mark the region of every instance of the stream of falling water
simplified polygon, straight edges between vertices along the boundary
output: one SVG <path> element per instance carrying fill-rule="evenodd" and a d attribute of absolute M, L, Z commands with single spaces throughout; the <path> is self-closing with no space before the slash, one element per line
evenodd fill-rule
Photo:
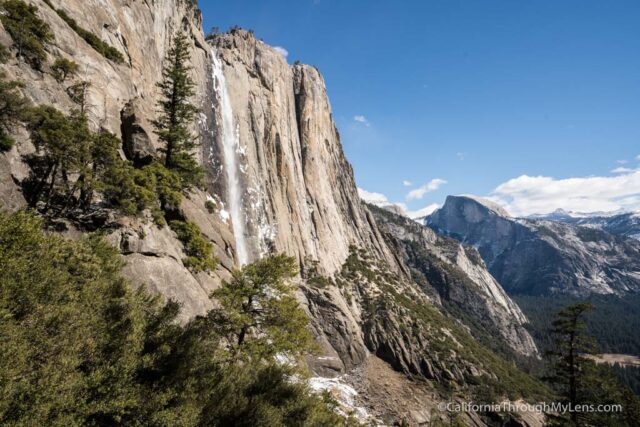
<path fill-rule="evenodd" d="M 245 216 L 243 212 L 243 195 L 239 172 L 239 155 L 240 145 L 239 135 L 234 122 L 233 112 L 227 88 L 221 59 L 217 55 L 216 49 L 212 49 L 213 75 L 213 83 L 221 111 L 222 126 L 223 162 L 227 178 L 229 211 L 232 221 L 234 236 L 236 243 L 237 260 L 240 266 L 246 264 L 249 260 L 247 241 L 245 233 Z"/>

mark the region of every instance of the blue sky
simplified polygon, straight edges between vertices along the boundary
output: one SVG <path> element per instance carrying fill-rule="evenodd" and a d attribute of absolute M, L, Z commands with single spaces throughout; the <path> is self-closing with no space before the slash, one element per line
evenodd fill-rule
<path fill-rule="evenodd" d="M 447 194 L 471 193 L 494 198 L 518 215 L 559 208 L 587 211 L 640 208 L 640 171 L 637 171 L 640 142 L 640 1 L 542 0 L 463 0 L 385 1 L 323 0 L 259 1 L 239 0 L 220 2 L 201 1 L 205 30 L 216 25 L 224 30 L 235 24 L 252 30 L 267 43 L 287 49 L 289 62 L 297 60 L 317 66 L 325 77 L 331 103 L 348 159 L 354 166 L 358 186 L 416 210 L 435 203 L 442 203 Z"/>

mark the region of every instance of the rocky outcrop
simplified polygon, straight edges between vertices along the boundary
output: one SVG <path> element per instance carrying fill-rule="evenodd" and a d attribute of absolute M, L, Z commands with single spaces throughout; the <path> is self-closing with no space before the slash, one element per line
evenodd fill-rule
<path fill-rule="evenodd" d="M 314 329 L 321 339 L 319 343 L 324 351 L 327 342 L 334 353 L 325 353 L 312 367 L 325 367 L 325 372 L 329 372 L 329 366 L 323 364 L 325 358 L 330 359 L 332 368 L 344 367 L 339 371 L 350 371 L 365 363 L 370 354 L 386 362 L 397 371 L 443 386 L 453 391 L 463 394 L 473 393 L 474 385 L 486 382 L 492 383 L 499 371 L 501 384 L 520 390 L 535 390 L 538 385 L 508 362 L 492 353 L 471 336 L 465 324 L 443 313 L 442 307 L 425 293 L 423 288 L 395 273 L 382 261 L 369 255 L 367 251 L 352 247 L 348 257 L 340 272 L 333 277 L 315 276 L 308 277 L 302 289 L 306 297 Z M 525 335 L 529 341 L 535 352 L 531 338 Z"/>
<path fill-rule="evenodd" d="M 529 294 L 548 294 L 558 292 L 584 296 L 590 293 L 609 294 L 621 294 L 640 291 L 640 244 L 637 240 L 621 236 L 615 236 L 598 229 L 551 221 L 513 218 L 478 199 L 461 196 L 449 196 L 443 207 L 426 218 L 426 224 L 437 232 L 445 234 L 477 249 L 494 276 L 507 292 Z"/>
<path fill-rule="evenodd" d="M 463 323 L 477 339 L 497 351 L 504 350 L 505 346 L 512 353 L 519 356 L 536 357 L 538 353 L 535 343 L 525 328 L 527 319 L 516 304 L 512 301 L 499 284 L 487 270 L 485 264 L 476 250 L 470 247 L 466 247 L 452 239 L 438 235 L 430 229 L 402 216 L 377 207 L 370 206 L 378 224 L 395 253 L 399 254 L 410 269 L 412 278 L 446 312 Z"/>
<path fill-rule="evenodd" d="M 121 112 L 121 123 L 122 143 L 125 156 L 134 163 L 138 167 L 151 163 L 156 156 L 156 151 L 151 143 L 151 139 L 146 129 L 151 129 L 151 125 L 143 122 L 142 115 L 140 112 L 140 103 L 138 98 L 130 101 L 126 104 Z"/>
<path fill-rule="evenodd" d="M 207 198 L 201 191 L 194 191 L 181 203 L 180 212 L 183 217 L 198 224 L 202 232 L 214 245 L 215 255 L 220 261 L 220 266 L 216 272 L 210 273 L 203 272 L 193 273 L 183 263 L 183 246 L 169 226 L 159 227 L 149 218 L 120 218 L 117 224 L 111 224 L 112 231 L 107 235 L 107 239 L 121 251 L 125 261 L 124 274 L 134 286 L 145 286 L 154 293 L 178 302 L 182 305 L 178 318 L 183 324 L 197 315 L 203 315 L 214 306 L 208 295 L 221 285 L 222 281 L 230 279 L 230 271 L 234 266 L 233 255 L 233 238 L 226 224 L 216 215 L 209 214 L 204 205 Z"/>

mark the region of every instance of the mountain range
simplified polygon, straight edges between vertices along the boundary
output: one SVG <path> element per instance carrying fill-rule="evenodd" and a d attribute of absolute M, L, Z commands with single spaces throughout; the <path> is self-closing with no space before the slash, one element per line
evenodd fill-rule
<path fill-rule="evenodd" d="M 569 212 L 559 209 L 549 214 L 537 215 L 528 216 L 533 219 L 549 220 L 597 228 L 612 234 L 626 236 L 640 239 L 640 215 L 636 212 L 589 213 L 589 214 Z"/>
<path fill-rule="evenodd" d="M 507 292 L 514 294 L 545 295 L 563 293 L 581 296 L 592 294 L 617 294 L 636 293 L 640 288 L 640 243 L 635 239 L 622 235 L 612 234 L 600 228 L 547 219 L 513 218 L 492 203 L 480 199 L 463 196 L 449 196 L 442 207 L 424 219 L 425 224 L 438 232 L 456 239 L 477 249 L 486 263 L 490 271 Z"/>

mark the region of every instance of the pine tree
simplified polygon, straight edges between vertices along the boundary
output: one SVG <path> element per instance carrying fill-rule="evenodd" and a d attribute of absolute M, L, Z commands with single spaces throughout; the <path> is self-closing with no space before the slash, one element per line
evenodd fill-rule
<path fill-rule="evenodd" d="M 162 81 L 158 83 L 162 98 L 159 102 L 160 112 L 159 117 L 154 123 L 158 137 L 163 144 L 164 164 L 167 169 L 176 170 L 180 175 L 183 187 L 200 186 L 202 182 L 203 173 L 193 156 L 192 152 L 198 145 L 196 138 L 190 130 L 195 120 L 198 110 L 190 101 L 195 93 L 195 85 L 190 75 L 191 68 L 188 64 L 190 58 L 189 47 L 186 34 L 180 32 L 176 36 L 165 60 Z"/>
<path fill-rule="evenodd" d="M 227 341 L 231 356 L 256 360 L 271 358 L 277 354 L 285 354 L 295 357 L 311 349 L 311 337 L 306 328 L 308 320 L 305 314 L 300 308 L 294 296 L 290 280 L 296 273 L 296 264 L 293 258 L 281 255 L 264 258 L 235 271 L 232 280 L 211 295 L 219 302 L 221 309 L 213 310 L 209 315 L 213 325 Z"/>
<path fill-rule="evenodd" d="M 595 364 L 584 355 L 594 354 L 594 345 L 592 339 L 585 334 L 586 324 L 583 316 L 594 308 L 590 303 L 579 303 L 562 309 L 557 313 L 553 322 L 552 334 L 555 338 L 554 350 L 547 352 L 553 359 L 553 375 L 551 379 L 557 385 L 562 397 L 566 403 L 570 404 L 572 408 L 579 404 L 584 403 L 584 390 L 589 380 L 587 376 Z M 578 425 L 579 412 L 572 411 L 570 417 L 573 425 Z"/>
<path fill-rule="evenodd" d="M 7 80 L 4 72 L 0 70 L 0 151 L 8 151 L 14 145 L 14 141 L 10 134 L 18 123 L 23 119 L 28 106 L 28 101 L 20 94 L 19 89 L 25 86 L 20 82 Z"/>
<path fill-rule="evenodd" d="M 12 38 L 19 57 L 23 58 L 33 67 L 39 70 L 46 59 L 45 45 L 54 41 L 54 37 L 48 24 L 43 20 L 38 17 L 38 7 L 30 5 L 21 0 L 5 0 L 0 2 L 0 8 L 4 10 L 0 14 L 0 20 L 6 30 Z"/>
<path fill-rule="evenodd" d="M 136 214 L 149 207 L 154 216 L 161 217 L 158 191 L 167 184 L 161 181 L 154 168 L 135 169 L 130 162 L 121 159 L 118 150 L 121 145 L 120 139 L 107 131 L 93 132 L 89 129 L 87 117 L 78 110 L 67 115 L 50 106 L 40 106 L 30 110 L 28 116 L 28 127 L 31 132 L 31 139 L 36 147 L 36 152 L 27 157 L 27 163 L 31 169 L 31 174 L 24 184 L 25 193 L 31 206 L 38 209 L 42 213 L 54 216 L 66 216 L 78 208 L 84 213 L 91 209 L 98 193 L 102 195 L 103 200 L 127 214 Z M 165 199 L 170 199 L 169 190 L 165 190 Z M 175 188 L 179 191 L 179 185 L 174 183 Z"/>
<path fill-rule="evenodd" d="M 69 77 L 73 77 L 77 73 L 79 69 L 79 65 L 75 61 L 64 58 L 58 58 L 51 67 L 53 77 L 55 78 L 57 82 L 62 83 Z"/>

